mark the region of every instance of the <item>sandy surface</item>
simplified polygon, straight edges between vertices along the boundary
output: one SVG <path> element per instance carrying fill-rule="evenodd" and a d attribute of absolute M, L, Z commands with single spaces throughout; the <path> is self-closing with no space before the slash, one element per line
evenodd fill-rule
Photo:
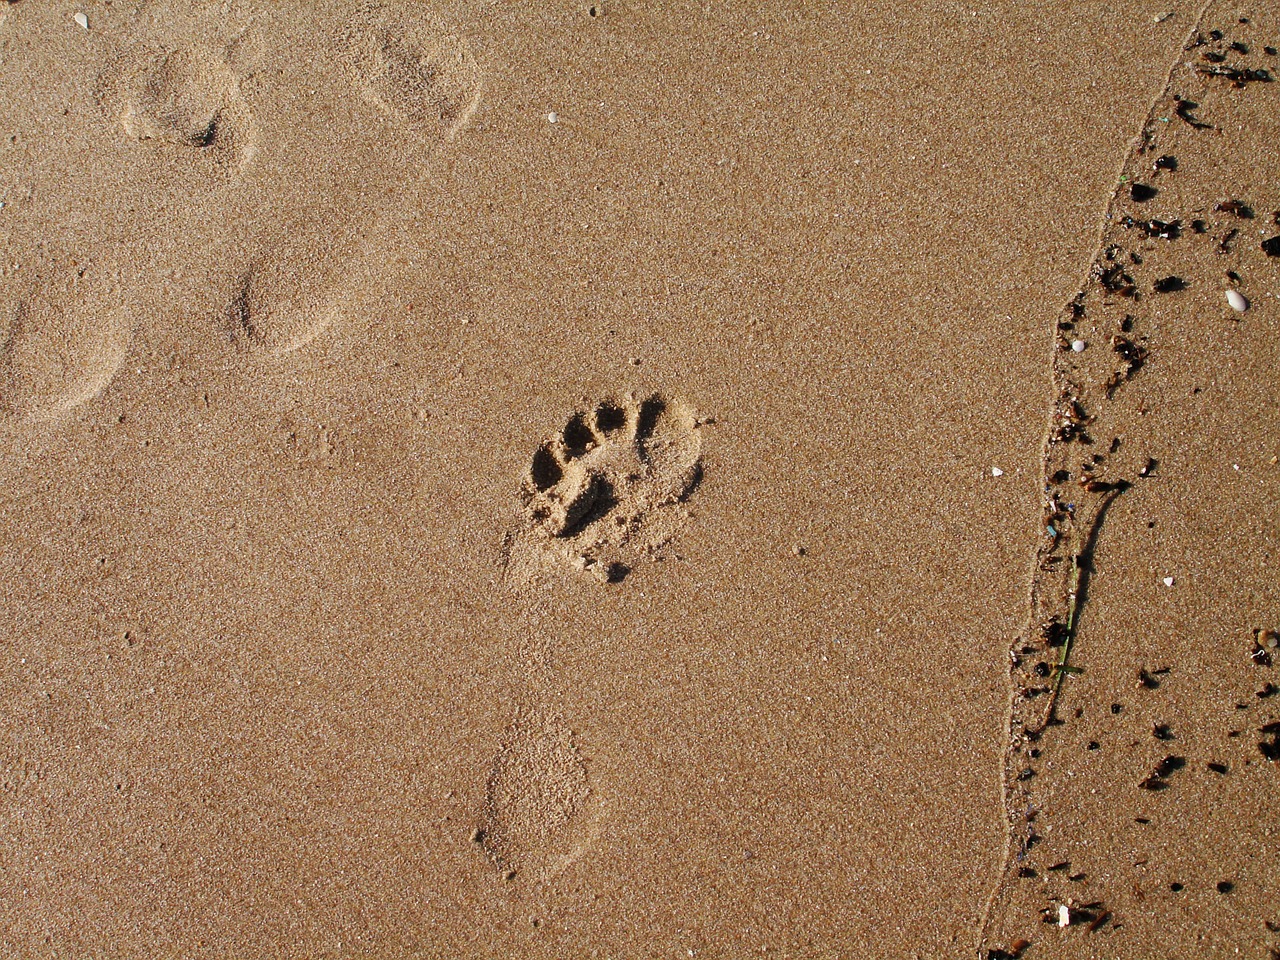
<path fill-rule="evenodd" d="M 664 4 L 20 3 L 0 3 L 0 526 L 0 952 L 17 957 L 693 957 L 1250 956 L 1280 948 L 1273 722 L 1280 718 L 1266 631 L 1279 629 L 1280 264 L 1262 245 L 1280 232 L 1280 84 L 1191 69 L 1279 70 L 1280 18 L 1265 7 L 1090 3 L 1057 6 Z M 1069 647 L 1046 622 L 1071 622 Z"/>

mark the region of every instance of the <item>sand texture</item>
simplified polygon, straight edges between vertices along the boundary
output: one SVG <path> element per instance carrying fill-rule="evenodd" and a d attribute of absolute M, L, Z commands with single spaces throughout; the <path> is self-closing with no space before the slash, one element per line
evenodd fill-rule
<path fill-rule="evenodd" d="M 1266 4 L 766 4 L 760 3 L 0 0 L 0 956 L 246 958 L 542 957 L 1269 958 L 1280 956 L 1280 150 L 1280 12 Z"/>

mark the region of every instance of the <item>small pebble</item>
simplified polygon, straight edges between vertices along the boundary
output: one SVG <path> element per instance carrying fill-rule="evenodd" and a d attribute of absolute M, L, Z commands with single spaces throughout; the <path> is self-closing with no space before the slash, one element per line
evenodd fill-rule
<path fill-rule="evenodd" d="M 547 114 L 547 121 L 552 124 L 556 124 L 559 118 L 557 112 L 551 112 Z"/>
<path fill-rule="evenodd" d="M 88 30 L 89 25 L 87 16 L 82 12 L 76 12 L 73 17 L 74 21 L 85 30 Z"/>
<path fill-rule="evenodd" d="M 1163 582 L 1166 587 L 1173 587 L 1176 580 L 1172 577 L 1164 577 Z"/>
<path fill-rule="evenodd" d="M 1004 475 L 1004 471 L 997 467 L 993 466 L 991 469 L 991 473 L 993 477 L 1000 477 Z"/>
<path fill-rule="evenodd" d="M 1241 294 L 1234 290 L 1228 290 L 1224 293 L 1231 308 L 1237 312 L 1243 313 L 1248 309 L 1249 303 L 1247 299 Z"/>
<path fill-rule="evenodd" d="M 1158 14 L 1153 17 L 1153 22 L 1157 24 L 1162 23 L 1173 17 L 1173 12 L 1166 12 Z"/>
<path fill-rule="evenodd" d="M 1073 351 L 1078 353 L 1083 352 L 1086 348 L 1086 341 L 1078 339 L 1072 342 L 1071 347 Z"/>
<path fill-rule="evenodd" d="M 1064 904 L 1060 904 L 1058 908 L 1058 924 L 1060 928 L 1064 928 L 1070 925 L 1071 921 L 1071 915 L 1069 907 Z"/>

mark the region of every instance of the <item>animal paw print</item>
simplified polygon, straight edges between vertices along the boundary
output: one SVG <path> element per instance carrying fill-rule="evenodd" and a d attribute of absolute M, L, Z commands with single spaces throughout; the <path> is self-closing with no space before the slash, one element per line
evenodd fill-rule
<path fill-rule="evenodd" d="M 606 400 L 585 411 L 575 412 L 559 433 L 539 446 L 521 486 L 526 539 L 559 548 L 575 565 L 610 580 L 620 579 L 629 567 L 616 559 L 627 549 L 655 550 L 673 534 L 674 508 L 691 494 L 701 477 L 700 421 L 683 405 L 653 394 L 642 399 Z"/>

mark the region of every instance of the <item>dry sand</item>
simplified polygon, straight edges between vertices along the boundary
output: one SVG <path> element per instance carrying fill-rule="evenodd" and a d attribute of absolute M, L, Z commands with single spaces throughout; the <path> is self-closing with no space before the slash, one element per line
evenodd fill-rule
<path fill-rule="evenodd" d="M 1277 523 L 1280 518 L 1280 262 L 1263 243 L 1280 232 L 1280 17 L 1266 4 L 875 5 L 583 2 L 512 4 L 2 2 L 0 6 L 0 526 L 0 954 L 17 957 L 1269 957 L 1280 947 L 1276 678 L 1266 631 L 1280 628 Z"/>

